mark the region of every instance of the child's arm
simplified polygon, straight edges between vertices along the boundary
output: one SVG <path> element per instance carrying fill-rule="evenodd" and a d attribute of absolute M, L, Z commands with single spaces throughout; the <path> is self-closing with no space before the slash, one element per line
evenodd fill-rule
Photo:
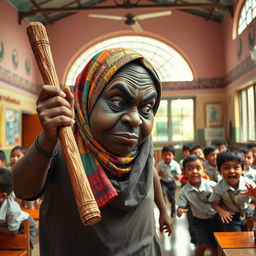
<path fill-rule="evenodd" d="M 232 222 L 233 216 L 235 213 L 224 209 L 219 205 L 217 203 L 211 202 L 210 204 L 214 210 L 218 213 L 223 223 L 229 223 L 231 220 Z"/>
<path fill-rule="evenodd" d="M 7 226 L 0 226 L 0 234 L 5 235 L 13 235 L 17 234 L 18 230 L 19 229 L 12 231 L 10 231 Z"/>
<path fill-rule="evenodd" d="M 177 209 L 177 216 L 180 217 L 183 215 L 181 214 L 187 213 L 188 209 L 184 207 L 179 206 Z"/>
<path fill-rule="evenodd" d="M 162 192 L 158 174 L 156 169 L 154 168 L 153 180 L 154 186 L 154 200 L 159 210 L 160 214 L 159 221 L 160 227 L 160 231 L 168 233 L 168 236 L 170 236 L 172 232 L 173 227 L 172 226 L 172 221 L 170 217 L 167 212 L 166 206 L 164 200 Z"/>

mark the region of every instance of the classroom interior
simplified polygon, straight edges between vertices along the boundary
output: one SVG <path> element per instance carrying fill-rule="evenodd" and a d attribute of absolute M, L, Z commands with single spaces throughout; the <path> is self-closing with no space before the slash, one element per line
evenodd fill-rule
<path fill-rule="evenodd" d="M 45 24 L 60 85 L 72 85 L 76 76 L 83 67 L 81 61 L 85 61 L 88 55 L 106 46 L 121 46 L 128 40 L 140 40 L 140 49 L 146 48 L 162 79 L 162 99 L 161 112 L 156 116 L 153 137 L 155 163 L 161 160 L 161 148 L 166 145 L 173 145 L 176 149 L 176 159 L 180 161 L 182 144 L 189 143 L 204 146 L 209 145 L 220 139 L 226 140 L 231 145 L 243 145 L 256 140 L 255 126 L 256 122 L 255 108 L 256 96 L 256 0 L 188 1 L 122 1 L 92 1 L 86 5 L 86 1 L 64 1 L 0 0 L 0 148 L 7 153 L 7 160 L 11 149 L 18 144 L 28 148 L 36 136 L 41 130 L 35 104 L 40 87 L 44 84 L 26 33 L 30 21 L 40 21 Z M 175 233 L 169 238 L 163 234 L 159 236 L 166 255 L 179 256 L 193 256 L 194 248 L 187 231 L 186 218 L 174 218 L 174 230 L 179 229 L 179 234 Z M 138 15 L 168 11 L 164 16 L 139 20 L 137 25 L 125 24 L 123 17 L 129 13 Z M 92 18 L 91 14 L 119 16 L 115 19 Z M 241 33 L 241 15 L 246 15 L 244 29 Z M 33 256 L 39 255 L 37 242 Z M 145 7 L 153 2 L 158 5 Z M 102 8 L 105 4 L 113 8 Z M 94 9 L 86 7 L 99 7 Z M 251 19 L 247 17 L 249 12 Z M 157 46 L 151 46 L 155 42 Z"/>

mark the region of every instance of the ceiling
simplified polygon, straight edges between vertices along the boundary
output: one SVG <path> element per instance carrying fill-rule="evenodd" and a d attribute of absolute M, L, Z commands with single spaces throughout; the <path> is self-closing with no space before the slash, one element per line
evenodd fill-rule
<path fill-rule="evenodd" d="M 153 8 L 168 8 L 168 10 L 180 10 L 191 13 L 207 20 L 212 20 L 220 23 L 228 12 L 233 16 L 233 0 L 6 0 L 10 3 L 17 9 L 19 15 L 18 20 L 20 24 L 23 19 L 26 19 L 30 22 L 35 21 L 39 21 L 46 25 L 54 23 L 61 19 L 80 12 L 96 11 L 101 10 L 123 10 L 127 9 L 130 12 L 135 9 L 149 10 Z"/>

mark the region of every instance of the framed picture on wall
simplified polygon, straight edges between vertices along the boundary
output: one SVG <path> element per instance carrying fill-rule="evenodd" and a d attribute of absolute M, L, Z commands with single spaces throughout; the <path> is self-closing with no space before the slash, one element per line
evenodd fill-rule
<path fill-rule="evenodd" d="M 220 103 L 207 103 L 205 106 L 205 111 L 206 127 L 218 127 L 222 126 L 222 104 Z"/>
<path fill-rule="evenodd" d="M 21 143 L 20 142 L 21 134 L 20 129 L 21 115 L 20 111 L 12 109 L 6 109 L 5 117 L 6 119 L 6 126 L 5 130 L 6 138 L 5 145 L 8 146 L 14 146 Z"/>

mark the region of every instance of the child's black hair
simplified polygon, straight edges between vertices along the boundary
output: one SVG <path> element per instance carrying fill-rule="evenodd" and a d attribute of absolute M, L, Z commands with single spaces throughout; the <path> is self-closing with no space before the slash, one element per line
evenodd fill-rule
<path fill-rule="evenodd" d="M 13 148 L 12 149 L 10 153 L 11 155 L 15 150 L 19 150 L 25 155 L 27 151 L 27 149 L 25 147 L 21 146 L 16 146 Z"/>
<path fill-rule="evenodd" d="M 224 145 L 228 148 L 229 145 L 228 145 L 227 141 L 223 140 L 218 140 L 217 142 L 216 140 L 216 144 L 215 142 L 216 146 Z"/>
<path fill-rule="evenodd" d="M 238 150 L 240 153 L 247 154 L 253 151 L 249 148 L 247 147 L 241 147 L 239 148 L 238 149 Z"/>
<path fill-rule="evenodd" d="M 2 150 L 0 150 L 0 160 L 6 160 L 6 155 L 4 151 Z"/>
<path fill-rule="evenodd" d="M 218 149 L 217 146 L 213 145 L 208 145 L 210 146 L 206 146 L 203 150 L 204 155 L 206 156 L 212 152 Z"/>
<path fill-rule="evenodd" d="M 217 163 L 218 171 L 221 172 L 221 168 L 222 164 L 223 164 L 228 161 L 232 161 L 236 162 L 240 164 L 242 169 L 244 169 L 244 158 L 242 154 L 237 151 L 239 150 L 226 150 L 219 153 L 218 152 L 217 159 Z"/>
<path fill-rule="evenodd" d="M 256 147 L 256 143 L 250 143 L 245 146 L 248 147 L 250 149 L 251 149 L 255 147 Z"/>
<path fill-rule="evenodd" d="M 190 150 L 190 154 L 194 154 L 192 152 L 197 149 L 202 149 L 203 151 L 203 148 L 199 145 L 195 145 L 191 147 Z"/>
<path fill-rule="evenodd" d="M 190 150 L 190 149 L 192 145 L 190 144 L 183 144 L 182 149 L 182 151 L 186 150 Z"/>
<path fill-rule="evenodd" d="M 8 195 L 12 192 L 13 188 L 12 182 L 11 171 L 9 169 L 5 168 L 0 168 L 0 193 L 2 193 L 4 192 L 8 194 Z"/>
<path fill-rule="evenodd" d="M 197 161 L 195 160 L 199 160 L 201 161 L 204 168 L 205 168 L 204 159 L 203 159 L 197 155 L 196 154 L 192 154 L 184 158 L 183 163 L 183 169 L 185 169 L 187 163 Z"/>
<path fill-rule="evenodd" d="M 173 146 L 165 146 L 162 148 L 162 152 L 172 152 L 174 156 L 175 154 L 175 150 Z"/>

